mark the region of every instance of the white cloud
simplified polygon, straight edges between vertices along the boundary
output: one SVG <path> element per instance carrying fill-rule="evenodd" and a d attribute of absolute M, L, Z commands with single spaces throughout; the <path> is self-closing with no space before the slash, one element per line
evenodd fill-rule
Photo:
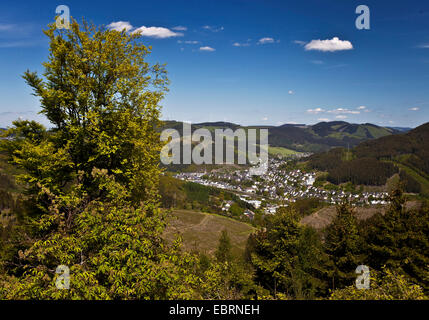
<path fill-rule="evenodd" d="M 323 65 L 324 63 L 324 61 L 320 60 L 311 60 L 310 62 L 317 65 Z"/>
<path fill-rule="evenodd" d="M 134 28 L 129 22 L 125 21 L 116 21 L 118 22 L 113 22 L 106 26 L 111 30 L 122 31 L 125 29 L 125 31 L 129 32 L 133 29 L 132 33 L 138 33 L 146 37 L 158 38 L 160 39 L 174 37 L 183 36 L 183 33 L 173 31 L 167 28 L 163 27 L 153 27 L 155 26 L 150 27 L 142 26 L 138 28 Z"/>
<path fill-rule="evenodd" d="M 327 111 L 328 113 L 339 114 L 360 114 L 360 111 L 351 110 L 342 108 L 338 108 L 336 109 Z"/>
<path fill-rule="evenodd" d="M 339 119 L 347 119 L 347 116 L 343 115 L 338 115 L 334 118 Z"/>
<path fill-rule="evenodd" d="M 183 26 L 175 26 L 177 27 L 173 27 L 172 30 L 179 31 L 187 31 L 187 27 Z"/>
<path fill-rule="evenodd" d="M 173 37 L 183 36 L 183 33 L 171 31 L 170 29 L 162 27 L 151 27 L 141 26 L 133 31 L 133 33 L 138 33 L 146 37 L 158 38 L 161 39 Z"/>
<path fill-rule="evenodd" d="M 414 107 L 409 109 L 411 111 L 418 111 L 421 109 L 418 107 Z"/>
<path fill-rule="evenodd" d="M 247 47 L 251 45 L 247 42 L 248 43 L 244 43 L 234 42 L 232 45 L 235 47 Z"/>
<path fill-rule="evenodd" d="M 224 27 L 223 26 L 219 27 L 215 27 L 207 25 L 206 25 L 202 27 L 203 29 L 208 30 L 213 32 L 217 32 L 225 30 L 224 29 Z"/>
<path fill-rule="evenodd" d="M 268 121 L 268 117 L 264 117 L 260 120 L 264 121 Z"/>
<path fill-rule="evenodd" d="M 341 40 L 337 37 L 333 37 L 335 38 L 324 40 L 313 40 L 305 45 L 305 50 L 309 51 L 310 50 L 314 50 L 326 52 L 332 52 L 344 50 L 349 50 L 353 49 L 353 46 L 351 42 L 346 40 Z"/>
<path fill-rule="evenodd" d="M 117 22 L 113 22 L 106 26 L 109 28 L 109 29 L 118 31 L 120 32 L 125 29 L 127 32 L 134 28 L 132 26 L 129 22 L 123 21 L 119 21 Z"/>
<path fill-rule="evenodd" d="M 200 47 L 199 50 L 202 51 L 211 52 L 215 51 L 215 49 L 211 47 L 207 46 L 203 46 L 205 47 Z"/>
<path fill-rule="evenodd" d="M 362 111 L 366 113 L 368 113 L 372 111 L 370 110 L 365 106 L 360 106 L 356 109 Z"/>
<path fill-rule="evenodd" d="M 360 110 L 364 110 L 364 108 L 366 113 L 366 107 L 362 106 L 360 107 L 358 107 L 359 110 L 351 110 L 346 108 L 339 108 L 331 110 L 325 110 L 319 107 L 314 109 L 308 109 L 307 112 L 308 113 L 312 114 L 327 113 L 339 115 L 350 114 L 355 114 L 353 115 L 359 114 L 362 112 Z M 341 119 L 343 117 L 337 117 L 337 118 Z"/>
<path fill-rule="evenodd" d="M 418 48 L 425 48 L 425 49 L 429 48 L 429 43 L 427 44 L 423 44 L 418 46 Z"/>
<path fill-rule="evenodd" d="M 256 43 L 259 44 L 267 44 L 276 42 L 273 38 L 269 37 L 266 37 L 259 39 L 260 40 Z M 278 40 L 277 41 L 278 43 Z"/>
<path fill-rule="evenodd" d="M 304 41 L 297 40 L 293 41 L 295 44 L 299 44 L 299 45 L 303 46 L 307 43 Z"/>
<path fill-rule="evenodd" d="M 321 108 L 317 108 L 315 109 L 311 109 L 307 110 L 307 113 L 316 114 L 321 113 L 326 111 Z"/>
<path fill-rule="evenodd" d="M 294 93 L 294 91 L 293 90 L 289 90 L 288 93 L 289 95 L 293 95 Z"/>
<path fill-rule="evenodd" d="M 331 120 L 327 118 L 320 118 L 316 120 L 324 122 L 328 122 Z"/>

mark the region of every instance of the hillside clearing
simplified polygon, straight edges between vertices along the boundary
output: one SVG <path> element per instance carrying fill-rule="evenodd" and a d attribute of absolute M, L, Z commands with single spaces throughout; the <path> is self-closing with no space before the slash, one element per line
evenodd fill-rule
<path fill-rule="evenodd" d="M 301 223 L 305 225 L 309 226 L 317 230 L 323 229 L 329 225 L 333 221 L 337 214 L 335 206 L 330 206 L 321 209 L 301 219 Z M 379 211 L 383 216 L 388 208 L 387 204 L 382 206 L 372 207 L 355 207 L 356 217 L 360 220 L 365 220 L 370 218 Z M 407 201 L 405 205 L 406 210 L 410 210 L 419 209 L 422 203 L 418 201 Z"/>
<path fill-rule="evenodd" d="M 192 211 L 190 210 L 172 210 L 171 215 L 172 219 L 164 234 L 165 239 L 170 242 L 174 240 L 177 234 L 181 235 L 183 239 L 183 248 L 188 251 L 194 250 L 203 253 L 213 255 L 217 247 L 220 235 L 223 229 L 226 229 L 231 240 L 233 255 L 240 258 L 244 252 L 248 236 L 255 229 L 248 224 L 218 215 Z"/>
<path fill-rule="evenodd" d="M 301 152 L 297 152 L 297 151 L 282 147 L 275 147 L 269 146 L 269 151 L 268 151 L 270 155 L 278 155 L 284 157 L 290 156 L 295 154 L 299 154 Z"/>

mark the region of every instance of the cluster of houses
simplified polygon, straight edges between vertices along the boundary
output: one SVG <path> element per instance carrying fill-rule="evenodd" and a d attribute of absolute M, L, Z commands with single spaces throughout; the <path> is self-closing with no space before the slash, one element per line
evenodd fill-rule
<path fill-rule="evenodd" d="M 252 176 L 248 169 L 244 169 L 232 171 L 224 171 L 218 170 L 210 172 L 179 173 L 175 177 L 179 179 L 194 182 L 204 185 L 228 190 L 237 194 L 241 200 L 251 204 L 256 209 L 260 209 L 269 214 L 274 214 L 280 205 L 287 205 L 287 203 L 294 202 L 298 199 L 311 198 L 316 198 L 329 204 L 337 204 L 346 200 L 356 205 L 383 205 L 388 203 L 388 193 L 384 192 L 359 192 L 353 193 L 340 190 L 327 190 L 314 186 L 316 179 L 316 172 L 304 172 L 299 169 L 287 169 L 287 160 L 275 158 L 271 158 L 269 162 L 268 171 L 263 176 Z M 231 204 L 225 203 L 221 209 L 227 212 Z M 245 214 L 250 216 L 250 213 Z"/>
<path fill-rule="evenodd" d="M 198 172 L 183 172 L 175 175 L 174 177 L 181 180 L 197 183 L 206 186 L 214 187 L 222 189 L 227 189 L 233 191 L 235 190 L 234 186 L 233 186 L 228 183 L 221 181 L 214 180 L 210 179 L 206 179 L 207 175 L 207 172 L 202 173 Z"/>
<path fill-rule="evenodd" d="M 334 204 L 340 203 L 346 200 L 357 205 L 383 205 L 388 203 L 388 192 L 358 192 L 354 193 L 341 190 L 327 190 L 313 186 L 316 180 L 316 174 L 313 172 L 308 173 L 304 172 L 299 169 L 289 170 L 282 169 L 282 161 L 274 158 L 271 162 L 268 173 L 264 176 L 263 188 L 258 191 L 266 196 L 268 194 L 269 198 L 289 202 L 294 202 L 298 199 L 309 198 L 316 198 L 327 203 Z"/>

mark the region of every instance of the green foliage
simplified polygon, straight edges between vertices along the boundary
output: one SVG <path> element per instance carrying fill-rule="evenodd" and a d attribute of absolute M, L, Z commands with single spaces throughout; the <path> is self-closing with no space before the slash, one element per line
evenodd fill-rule
<path fill-rule="evenodd" d="M 236 262 L 226 262 L 222 263 L 212 263 L 209 269 L 206 270 L 202 276 L 202 280 L 200 289 L 203 299 L 223 299 L 227 300 L 248 299 L 253 298 L 255 292 L 263 292 L 262 288 L 257 287 L 254 283 L 252 277 L 253 275 L 251 270 L 246 266 Z"/>
<path fill-rule="evenodd" d="M 1 251 L 1 286 L 0 298 L 17 299 L 184 299 L 200 297 L 195 289 L 200 281 L 195 274 L 196 256 L 180 252 L 180 240 L 168 247 L 161 237 L 166 224 L 158 203 L 159 154 L 161 145 L 156 128 L 159 122 L 159 101 L 163 97 L 168 81 L 161 65 L 149 65 L 145 60 L 150 50 L 138 41 L 140 36 L 93 27 L 84 22 L 82 27 L 74 20 L 70 30 L 56 30 L 53 24 L 45 33 L 50 39 L 49 61 L 45 63 L 44 80 L 35 73 L 27 71 L 24 78 L 40 99 L 42 111 L 53 124 L 53 129 L 48 131 L 35 122 L 17 121 L 7 133 L 16 139 L 5 141 L 2 148 L 23 172 L 17 177 L 26 187 L 27 204 L 33 204 L 33 211 L 24 217 L 24 221 L 7 240 L 7 250 Z M 58 264 L 70 267 L 70 290 L 60 290 L 55 287 L 56 271 Z"/>
<path fill-rule="evenodd" d="M 329 274 L 331 281 L 332 288 L 342 287 L 351 283 L 356 277 L 355 270 L 358 265 L 362 264 L 364 258 L 362 254 L 363 240 L 359 235 L 358 222 L 353 210 L 345 202 L 337 207 L 337 215 L 332 224 L 327 227 L 325 244 L 326 252 L 329 256 L 332 263 Z"/>
<path fill-rule="evenodd" d="M 250 266 L 242 262 L 239 258 L 235 257 L 231 254 L 231 247 L 230 240 L 225 229 L 220 236 L 218 249 L 215 253 L 215 259 L 211 259 L 209 255 L 200 254 L 197 266 L 196 273 L 200 280 L 200 286 L 198 291 L 203 299 L 250 299 L 255 297 L 258 293 L 263 294 L 267 294 L 263 289 L 256 285 L 253 280 L 253 271 Z"/>
<path fill-rule="evenodd" d="M 185 190 L 187 196 L 187 200 L 190 202 L 195 201 L 202 204 L 207 204 L 209 200 L 210 192 L 210 188 L 207 187 L 196 183 L 186 182 L 183 186 Z"/>
<path fill-rule="evenodd" d="M 245 210 L 244 208 L 239 205 L 239 204 L 235 202 L 235 203 L 232 204 L 229 209 L 230 214 L 234 217 L 238 217 L 242 216 Z"/>
<path fill-rule="evenodd" d="M 309 166 L 313 169 L 329 172 L 326 180 L 334 184 L 338 184 L 346 182 L 350 182 L 356 185 L 362 184 L 367 185 L 383 185 L 389 177 L 398 172 L 398 169 L 391 163 L 386 163 L 379 160 L 368 157 L 350 160 L 345 160 L 343 157 L 344 150 L 340 149 L 334 149 L 326 153 L 317 154 L 310 157 Z"/>
<path fill-rule="evenodd" d="M 321 152 L 326 151 L 334 147 L 352 147 L 363 141 L 364 141 L 394 134 L 399 132 L 388 128 L 380 127 L 370 124 L 352 124 L 340 121 L 334 121 L 332 122 L 323 122 L 310 126 L 286 124 L 287 125 L 273 126 L 269 128 L 269 138 L 270 144 L 269 153 L 275 156 L 291 157 L 300 151 L 307 152 Z M 192 124 L 192 131 L 202 128 L 208 129 L 212 133 L 217 129 L 230 129 L 235 130 L 242 127 L 246 132 L 250 128 L 261 129 L 267 126 L 258 126 L 244 127 L 236 124 L 223 122 L 208 122 L 206 123 Z M 165 121 L 163 125 L 162 129 L 169 128 L 176 129 L 181 133 L 183 127 L 181 122 L 173 121 Z M 192 165 L 170 165 L 169 167 L 181 170 L 187 168 L 191 170 Z"/>
<path fill-rule="evenodd" d="M 397 190 L 392 193 L 391 200 L 391 205 L 388 211 L 383 216 L 379 214 L 375 216 L 368 223 L 365 234 L 367 255 L 372 267 L 379 269 L 384 266 L 390 269 L 396 270 L 407 275 L 414 283 L 421 285 L 426 292 L 429 290 L 429 272 L 428 268 L 429 264 L 429 208 L 426 202 L 421 208 L 413 210 L 405 210 L 404 205 L 404 198 L 400 190 Z"/>
<path fill-rule="evenodd" d="M 10 133 L 18 133 L 27 138 L 27 131 L 40 133 L 35 138 L 24 139 L 22 148 L 15 148 L 13 156 L 17 163 L 28 171 L 27 182 L 38 182 L 56 193 L 67 183 L 76 178 L 77 172 L 84 171 L 83 186 L 90 192 L 97 192 L 98 188 L 93 188 L 91 173 L 93 167 L 107 169 L 109 173 L 114 173 L 118 180 L 127 184 L 135 201 L 156 199 L 159 155 L 161 147 L 159 140 L 159 133 L 154 130 L 159 123 L 159 103 L 164 95 L 168 81 L 165 70 L 159 64 L 151 65 L 145 60 L 150 51 L 147 47 L 140 43 L 138 35 L 106 30 L 88 24 L 84 21 L 81 27 L 74 19 L 69 30 L 57 30 L 53 23 L 45 33 L 50 41 L 49 61 L 44 63 L 44 80 L 34 72 L 27 71 L 23 77 L 40 99 L 42 111 L 55 127 L 41 144 L 42 130 L 22 130 L 19 124 Z M 39 172 L 38 168 L 43 166 L 52 171 L 48 179 L 45 171 Z M 31 123 L 23 127 L 30 127 Z"/>
<path fill-rule="evenodd" d="M 266 227 L 249 236 L 244 263 L 231 255 L 231 242 L 226 230 L 222 232 L 215 258 L 182 252 L 180 237 L 169 246 L 163 239 L 167 218 L 159 206 L 215 210 L 226 200 L 233 200 L 229 214 L 240 218 L 247 205 L 232 194 L 192 183 L 180 182 L 165 175 L 160 178 L 159 155 L 162 145 L 159 140 L 159 104 L 167 89 L 168 80 L 163 66 L 146 62 L 150 50 L 140 42 L 139 35 L 97 28 L 84 22 L 82 26 L 73 20 L 71 30 L 57 30 L 53 24 L 45 32 L 50 41 L 50 54 L 42 77 L 28 70 L 23 77 L 40 100 L 42 111 L 54 126 L 48 130 L 35 121 L 14 121 L 14 126 L 1 134 L 14 138 L 0 141 L 1 150 L 16 167 L 16 180 L 25 191 L 18 197 L 15 192 L 15 179 L 9 179 L 9 172 L 0 174 L 0 203 L 2 227 L 0 237 L 0 299 L 249 299 L 255 296 L 270 299 L 326 297 L 329 288 L 334 288 L 331 299 L 420 299 L 428 289 L 429 205 L 409 211 L 405 210 L 401 193 L 394 192 L 391 206 L 384 216 L 377 215 L 366 223 L 358 224 L 353 212 L 347 205 L 338 206 L 338 215 L 323 235 L 299 223 L 299 218 L 320 205 L 312 199 L 295 203 L 294 208 L 282 208 L 274 215 L 255 218 Z M 393 164 L 387 163 L 378 141 L 359 145 L 346 160 L 342 149 L 335 149 L 324 155 L 310 157 L 310 166 L 328 171 L 327 180 L 336 183 L 351 179 L 353 183 L 380 184 L 397 170 Z M 305 143 L 315 149 L 338 143 L 338 131 L 344 132 L 342 143 L 355 143 L 366 135 L 383 135 L 383 131 L 369 125 L 355 126 L 339 122 L 314 126 L 298 139 L 303 129 L 293 126 L 274 129 L 277 139 L 286 146 Z M 391 155 L 400 157 L 390 161 L 401 161 L 423 176 L 427 173 L 427 134 L 427 125 L 399 137 L 399 144 L 387 138 L 383 139 Z M 356 277 L 354 270 L 359 264 L 369 264 L 374 276 L 372 289 L 358 292 L 351 285 Z M 57 265 L 70 267 L 70 290 L 61 290 L 55 287 Z M 408 191 L 416 187 L 415 178 L 400 173 Z M 295 141 L 284 139 L 288 134 L 298 137 Z M 389 268 L 380 276 L 377 271 L 385 267 Z"/>
<path fill-rule="evenodd" d="M 429 181 L 429 147 L 428 143 L 429 139 L 429 124 L 427 123 L 404 134 L 399 134 L 384 136 L 374 140 L 365 141 L 354 147 L 351 151 L 353 159 L 349 161 L 344 160 L 345 150 L 340 148 L 329 150 L 329 152 L 312 155 L 309 159 L 309 167 L 315 169 L 329 172 L 328 181 L 336 184 L 351 181 L 355 184 L 376 185 L 382 185 L 386 183 L 386 180 L 401 169 L 401 179 L 407 192 L 421 193 L 428 196 Z"/>
<path fill-rule="evenodd" d="M 164 208 L 171 208 L 193 210 L 208 212 L 228 216 L 241 221 L 249 221 L 243 214 L 246 209 L 255 210 L 251 204 L 241 200 L 238 196 L 233 193 L 213 187 L 206 186 L 192 182 L 186 182 L 172 177 L 166 174 L 160 177 L 159 190 L 159 194 L 161 198 L 161 203 Z M 223 201 L 233 201 L 233 203 L 228 211 L 223 211 L 222 208 Z"/>
<path fill-rule="evenodd" d="M 405 191 L 407 192 L 416 193 L 420 193 L 422 190 L 422 188 L 419 182 L 403 170 L 400 170 L 400 179 Z"/>
<path fill-rule="evenodd" d="M 420 286 L 413 284 L 403 275 L 385 268 L 381 273 L 377 273 L 371 276 L 370 285 L 370 289 L 357 289 L 354 284 L 343 289 L 334 290 L 329 298 L 331 300 L 419 300 L 428 299 Z"/>
<path fill-rule="evenodd" d="M 147 205 L 134 208 L 127 199 L 129 195 L 125 187 L 106 174 L 107 170 L 93 169 L 93 178 L 106 194 L 106 199 L 102 201 L 98 199 L 90 200 L 88 194 L 84 192 L 81 184 L 76 185 L 70 193 L 62 197 L 56 197 L 46 189 L 47 196 L 53 197 L 51 206 L 48 213 L 41 216 L 39 220 L 34 222 L 40 236 L 28 249 L 19 252 L 19 261 L 23 276 L 9 278 L 17 282 L 5 295 L 9 299 L 142 299 L 194 298 L 192 287 L 197 285 L 197 277 L 192 274 L 195 257 L 188 255 L 179 255 L 178 244 L 170 248 L 165 245 L 161 237 L 165 225 L 158 209 Z M 69 290 L 58 290 L 55 286 L 55 268 L 59 265 L 66 265 L 70 267 L 71 281 Z"/>
<path fill-rule="evenodd" d="M 300 216 L 304 216 L 309 215 L 318 209 L 320 209 L 323 205 L 321 201 L 317 198 L 306 198 L 302 199 L 297 199 L 292 205 L 294 209 Z"/>
<path fill-rule="evenodd" d="M 183 208 L 185 203 L 187 199 L 186 195 L 183 189 L 183 182 L 177 179 L 175 179 L 166 175 L 161 175 L 159 185 L 159 194 L 161 198 L 161 203 L 164 208 Z"/>
<path fill-rule="evenodd" d="M 314 231 L 302 226 L 298 223 L 298 218 L 295 212 L 284 208 L 277 211 L 276 215 L 271 216 L 266 219 L 266 229 L 262 229 L 249 238 L 248 246 L 246 255 L 255 269 L 255 281 L 267 289 L 276 297 L 278 292 L 283 293 L 290 297 L 299 298 L 312 298 L 326 290 L 325 284 L 319 279 L 323 278 L 325 273 L 326 259 L 319 237 Z"/>
<path fill-rule="evenodd" d="M 270 146 L 268 151 L 270 155 L 284 157 L 286 158 L 292 155 L 299 154 L 297 151 L 281 147 L 272 147 Z"/>
<path fill-rule="evenodd" d="M 216 252 L 215 253 L 216 259 L 220 262 L 226 262 L 231 261 L 232 256 L 231 253 L 231 249 L 232 247 L 231 242 L 226 229 L 225 229 L 223 230 L 222 231 L 221 236 L 219 240 L 219 244 Z"/>

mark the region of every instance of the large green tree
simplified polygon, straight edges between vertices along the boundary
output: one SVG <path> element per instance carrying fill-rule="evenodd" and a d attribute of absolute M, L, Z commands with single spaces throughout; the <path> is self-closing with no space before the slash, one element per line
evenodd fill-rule
<path fill-rule="evenodd" d="M 363 239 L 359 233 L 358 222 L 353 209 L 347 203 L 343 203 L 337 206 L 337 215 L 331 225 L 326 228 L 326 239 L 325 243 L 326 253 L 328 254 L 333 265 L 329 272 L 331 283 L 330 285 L 332 289 L 351 285 L 356 278 L 355 269 L 364 262 L 363 247 Z"/>
<path fill-rule="evenodd" d="M 231 242 L 226 229 L 222 230 L 221 235 L 219 239 L 219 243 L 216 251 L 215 254 L 216 257 L 219 262 L 226 262 L 231 261 L 232 257 L 231 251 L 232 245 L 231 247 Z"/>
<path fill-rule="evenodd" d="M 405 206 L 405 199 L 401 190 L 395 190 L 392 194 L 390 207 L 384 215 L 378 214 L 372 218 L 366 231 L 366 249 L 368 256 L 368 260 L 373 268 L 380 269 L 385 266 L 400 273 L 404 274 L 414 283 L 423 287 L 427 293 L 429 289 L 429 207 L 427 202 L 424 202 L 420 208 L 407 210 Z"/>
<path fill-rule="evenodd" d="M 54 171 L 59 175 L 50 187 L 60 189 L 65 184 L 75 178 L 79 171 L 84 171 L 83 186 L 90 192 L 98 193 L 91 176 L 92 168 L 103 168 L 114 174 L 118 181 L 126 183 L 135 201 L 150 201 L 156 198 L 159 171 L 158 167 L 160 147 L 159 135 L 155 129 L 159 125 L 160 103 L 167 89 L 168 81 L 164 67 L 158 64 L 151 65 L 146 60 L 151 48 L 142 44 L 139 35 L 107 30 L 90 25 L 84 22 L 81 26 L 74 20 L 70 30 L 57 30 L 53 23 L 45 32 L 50 41 L 49 60 L 43 64 L 45 70 L 42 78 L 35 72 L 25 71 L 24 78 L 34 91 L 34 95 L 40 98 L 41 112 L 49 119 L 53 126 L 48 142 L 43 144 L 35 157 L 52 157 L 51 161 L 59 161 Z M 33 151 L 34 145 L 25 145 L 16 153 L 16 157 L 29 173 L 28 182 L 38 181 L 40 177 L 40 165 L 30 165 L 27 153 Z"/>
<path fill-rule="evenodd" d="M 53 24 L 45 32 L 50 41 L 49 60 L 43 64 L 45 71 L 42 77 L 33 72 L 26 71 L 24 78 L 40 99 L 42 113 L 52 122 L 52 128 L 48 130 L 35 122 L 19 121 L 6 133 L 16 137 L 11 141 L 4 141 L 3 148 L 24 173 L 18 177 L 26 189 L 26 199 L 30 209 L 17 233 L 9 238 L 7 254 L 1 258 L 0 296 L 8 298 L 139 299 L 198 298 L 198 293 L 194 290 L 200 281 L 192 272 L 196 262 L 194 256 L 180 253 L 179 244 L 168 246 L 161 238 L 166 222 L 159 208 L 158 192 L 160 139 L 156 129 L 159 123 L 160 102 L 166 91 L 167 80 L 164 68 L 158 64 L 151 65 L 145 60 L 151 49 L 141 43 L 139 35 L 98 28 L 84 22 L 80 26 L 74 19 L 69 30 L 57 30 Z M 54 285 L 58 275 L 55 270 L 60 264 L 70 268 L 70 290 L 60 290 Z"/>

